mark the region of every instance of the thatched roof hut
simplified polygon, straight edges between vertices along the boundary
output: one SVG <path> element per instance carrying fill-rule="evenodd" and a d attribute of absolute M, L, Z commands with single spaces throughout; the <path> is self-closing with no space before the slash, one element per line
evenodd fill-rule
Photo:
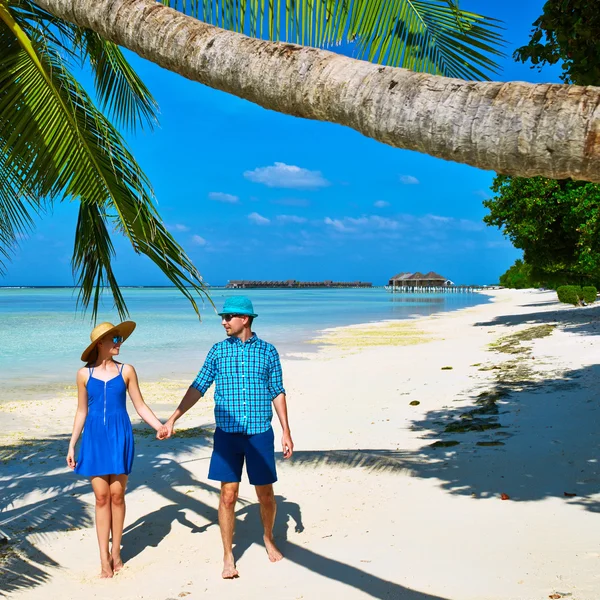
<path fill-rule="evenodd" d="M 445 277 L 434 272 L 431 271 L 426 274 L 419 272 L 412 273 L 408 272 L 402 272 L 390 279 L 387 285 L 394 287 L 443 287 L 453 285 L 453 283 Z"/>

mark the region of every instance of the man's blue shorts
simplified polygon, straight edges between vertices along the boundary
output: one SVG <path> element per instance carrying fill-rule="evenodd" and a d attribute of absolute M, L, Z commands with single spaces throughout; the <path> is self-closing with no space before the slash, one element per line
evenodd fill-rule
<path fill-rule="evenodd" d="M 228 433 L 217 427 L 214 434 L 214 446 L 208 475 L 209 479 L 224 482 L 240 482 L 244 463 L 246 460 L 246 468 L 249 480 L 252 485 L 268 485 L 277 481 L 274 446 L 274 433 L 272 428 L 265 432 L 251 435 L 240 433 Z"/>

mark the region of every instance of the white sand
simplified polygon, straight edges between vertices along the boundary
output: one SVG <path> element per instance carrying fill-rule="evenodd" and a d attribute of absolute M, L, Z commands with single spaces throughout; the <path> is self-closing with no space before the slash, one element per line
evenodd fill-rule
<path fill-rule="evenodd" d="M 23 599 L 143 598 L 162 600 L 172 598 L 275 599 L 366 598 L 421 600 L 544 599 L 555 593 L 577 600 L 594 600 L 600 596 L 599 410 L 597 396 L 600 307 L 566 308 L 555 303 L 553 292 L 496 290 L 493 303 L 404 323 L 353 327 L 331 332 L 327 339 L 336 343 L 315 354 L 283 360 L 296 454 L 290 462 L 279 461 L 277 537 L 286 559 L 271 565 L 261 544 L 261 528 L 252 486 L 242 482 L 235 550 L 241 577 L 234 581 L 220 581 L 221 544 L 216 518 L 218 487 L 206 479 L 211 437 L 198 430 L 160 444 L 148 436 L 136 439 L 137 456 L 130 482 L 123 552 L 127 569 L 112 580 L 97 580 L 99 565 L 93 520 L 93 499 L 90 486 L 63 468 L 75 403 L 72 389 L 52 401 L 3 404 L 0 486 L 3 499 L 0 528 L 12 541 L 1 547 L 0 593 Z M 499 415 L 484 415 L 485 422 L 502 424 L 500 429 L 443 434 L 449 422 L 466 423 L 460 416 L 473 408 L 480 393 L 500 390 Z M 141 383 L 147 400 L 162 418 L 170 415 L 188 382 Z M 491 350 L 489 344 L 501 337 L 548 323 L 557 325 L 549 336 L 522 343 L 530 351 L 514 355 Z M 180 421 L 181 428 L 213 426 L 209 400 L 202 402 Z M 453 447 L 431 448 L 436 440 L 461 442 Z M 481 442 L 504 442 L 502 446 L 478 447 Z"/>

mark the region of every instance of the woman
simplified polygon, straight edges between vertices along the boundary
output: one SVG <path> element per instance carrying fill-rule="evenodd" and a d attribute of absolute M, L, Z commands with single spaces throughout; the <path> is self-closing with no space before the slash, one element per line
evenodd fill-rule
<path fill-rule="evenodd" d="M 130 320 L 115 326 L 110 323 L 103 323 L 94 328 L 90 335 L 91 343 L 82 354 L 81 360 L 88 364 L 77 372 L 78 404 L 67 459 L 67 464 L 79 474 L 90 477 L 95 497 L 96 527 L 101 559 L 101 578 L 109 578 L 123 568 L 120 549 L 125 513 L 125 503 L 124 498 L 128 476 L 131 471 L 134 455 L 134 441 L 131 423 L 126 410 L 126 394 L 127 390 L 139 416 L 159 433 L 159 437 L 166 437 L 166 430 L 142 398 L 135 369 L 131 366 L 116 362 L 115 357 L 119 355 L 121 345 L 131 334 L 137 325 Z M 83 434 L 78 459 L 75 461 L 75 446 L 83 428 Z M 109 538 L 112 533 L 112 547 L 109 553 Z"/>

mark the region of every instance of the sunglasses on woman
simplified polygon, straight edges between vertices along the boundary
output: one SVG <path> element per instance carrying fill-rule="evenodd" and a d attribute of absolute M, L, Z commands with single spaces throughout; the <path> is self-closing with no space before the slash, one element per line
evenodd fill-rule
<path fill-rule="evenodd" d="M 124 340 L 123 336 L 120 336 L 116 335 L 111 338 L 113 343 L 116 344 L 122 343 Z"/>

